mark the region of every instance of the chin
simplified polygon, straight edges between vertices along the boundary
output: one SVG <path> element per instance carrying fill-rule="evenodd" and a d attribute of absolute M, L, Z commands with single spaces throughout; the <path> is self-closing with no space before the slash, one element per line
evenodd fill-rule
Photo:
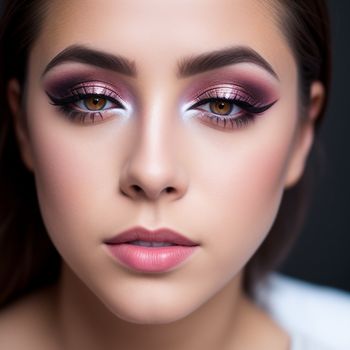
<path fill-rule="evenodd" d="M 104 302 L 105 306 L 117 317 L 122 320 L 131 323 L 143 325 L 169 324 L 185 318 L 194 311 L 193 304 L 187 304 L 188 300 L 185 298 L 180 298 L 175 301 L 160 299 L 156 300 L 151 297 L 148 301 L 146 297 L 142 300 L 135 300 L 119 301 L 113 300 L 110 302 Z"/>
<path fill-rule="evenodd" d="M 111 310 L 115 316 L 127 322 L 136 324 L 145 325 L 156 325 L 167 324 L 175 322 L 187 317 L 193 310 L 190 310 L 186 308 L 175 307 L 172 305 L 168 307 L 161 305 L 146 305 L 142 308 L 138 307 L 124 307 L 116 309 Z"/>
<path fill-rule="evenodd" d="M 140 325 L 163 325 L 172 323 L 180 320 L 185 317 L 183 316 L 175 316 L 171 317 L 171 315 L 143 315 L 127 314 L 129 315 L 123 314 L 116 314 L 117 317 L 122 320 L 126 322 L 135 324 Z"/>

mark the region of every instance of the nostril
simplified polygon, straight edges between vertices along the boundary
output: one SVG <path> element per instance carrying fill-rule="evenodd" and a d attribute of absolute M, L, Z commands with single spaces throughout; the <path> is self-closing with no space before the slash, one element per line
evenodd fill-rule
<path fill-rule="evenodd" d="M 174 188 L 172 187 L 167 187 L 166 189 L 166 193 L 170 193 L 174 192 Z"/>
<path fill-rule="evenodd" d="M 141 186 L 134 184 L 129 186 L 129 190 L 125 191 L 121 189 L 120 190 L 121 194 L 125 196 L 131 197 L 135 196 L 135 198 L 139 196 L 139 195 L 152 197 L 159 197 L 157 196 L 162 194 L 160 193 L 166 193 L 168 194 L 177 192 L 175 187 L 168 186 L 168 187 L 163 188 L 163 190 L 159 192 L 158 190 L 156 194 L 152 194 L 151 190 L 150 192 L 144 190 Z"/>
<path fill-rule="evenodd" d="M 133 190 L 138 193 L 142 191 L 141 187 L 137 185 L 132 185 Z"/>

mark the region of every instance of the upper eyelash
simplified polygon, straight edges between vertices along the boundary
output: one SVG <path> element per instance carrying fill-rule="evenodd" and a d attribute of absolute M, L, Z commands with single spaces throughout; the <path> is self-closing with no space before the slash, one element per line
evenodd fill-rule
<path fill-rule="evenodd" d="M 207 103 L 219 101 L 224 101 L 229 102 L 236 105 L 246 111 L 253 114 L 258 114 L 263 112 L 270 108 L 275 102 L 275 101 L 266 105 L 262 106 L 254 105 L 242 100 L 229 98 L 208 98 L 197 102 L 196 104 L 191 107 L 191 109 Z"/>
<path fill-rule="evenodd" d="M 232 127 L 241 127 L 254 120 L 256 115 L 262 113 L 271 107 L 277 101 L 263 105 L 241 87 L 237 86 L 235 90 L 230 85 L 229 87 L 209 88 L 196 97 L 194 102 L 189 109 L 194 109 L 202 105 L 212 102 L 217 102 L 218 100 L 225 101 L 237 106 L 242 109 L 243 113 L 237 116 L 221 115 L 206 111 L 201 111 L 205 118 L 218 124 L 224 124 L 224 128 L 229 121 Z M 104 119 L 101 112 L 109 110 L 92 111 L 75 109 L 70 105 L 76 102 L 95 96 L 103 98 L 115 104 L 120 108 L 125 108 L 119 99 L 119 96 L 112 90 L 105 86 L 95 85 L 82 85 L 69 90 L 69 95 L 64 97 L 57 97 L 46 92 L 53 105 L 59 106 L 61 111 L 68 117 L 73 120 L 78 119 L 83 123 L 88 116 L 93 123 L 97 116 L 102 120 Z M 117 100 L 114 96 L 118 96 Z"/>
<path fill-rule="evenodd" d="M 233 86 L 228 84 L 214 87 L 210 87 L 203 91 L 194 99 L 195 101 L 190 108 L 195 108 L 203 104 L 210 102 L 215 102 L 219 100 L 229 102 L 236 105 L 246 111 L 255 114 L 261 113 L 272 106 L 277 100 L 270 103 L 264 104 L 248 91 L 240 85 L 235 85 Z"/>
<path fill-rule="evenodd" d="M 90 97 L 95 97 L 95 96 L 99 97 L 104 98 L 122 107 L 125 107 L 119 102 L 121 101 L 116 100 L 113 98 L 106 96 L 102 94 L 92 94 L 88 93 L 90 94 L 81 94 L 72 96 L 68 96 L 64 98 L 58 98 L 53 96 L 49 94 L 48 95 L 51 100 L 53 105 L 60 106 L 66 105 L 86 99 Z"/>
<path fill-rule="evenodd" d="M 241 87 L 237 86 L 234 90 L 232 87 L 216 88 L 210 88 L 201 93 L 200 95 L 195 98 L 195 104 L 190 108 L 194 108 L 202 104 L 219 100 L 223 100 L 225 101 L 234 103 L 243 109 L 249 107 L 253 107 L 251 106 L 257 107 L 259 104 L 256 99 L 252 95 L 245 91 L 242 91 Z"/>
<path fill-rule="evenodd" d="M 98 97 L 103 98 L 115 104 L 118 108 L 125 109 L 125 107 L 121 101 L 122 99 L 112 90 L 105 86 L 95 85 L 88 85 L 86 86 L 79 86 L 70 90 L 69 91 L 69 95 L 62 97 L 57 97 L 52 95 L 46 91 L 46 93 L 50 100 L 52 104 L 58 107 L 61 112 L 67 117 L 73 121 L 79 119 L 81 123 L 85 123 L 86 118 L 90 118 L 91 123 L 95 123 L 95 119 L 104 120 L 103 115 L 109 109 L 97 111 L 79 110 L 78 107 L 72 107 L 71 105 L 77 102 L 88 98 L 97 96 Z"/>
<path fill-rule="evenodd" d="M 277 100 L 263 105 L 252 96 L 244 91 L 243 92 L 239 86 L 237 90 L 231 91 L 234 89 L 230 88 L 213 89 L 213 88 L 208 89 L 195 98 L 195 103 L 188 109 L 193 109 L 211 102 L 224 101 L 234 104 L 243 110 L 244 114 L 237 116 L 221 115 L 201 110 L 201 118 L 206 119 L 217 124 L 221 128 L 227 128 L 227 125 L 231 125 L 230 129 L 236 129 L 241 128 L 255 121 L 256 116 L 264 112 L 277 102 Z"/>
<path fill-rule="evenodd" d="M 96 86 L 83 86 L 71 89 L 68 96 L 58 97 L 52 95 L 48 92 L 45 92 L 48 96 L 53 103 L 53 104 L 62 106 L 63 104 L 67 104 L 77 102 L 84 99 L 95 96 L 105 98 L 110 101 L 122 107 L 124 107 L 120 101 L 120 100 L 115 97 L 116 93 L 104 86 L 94 85 Z M 99 88 L 103 89 L 102 92 L 97 92 L 98 87 Z"/>

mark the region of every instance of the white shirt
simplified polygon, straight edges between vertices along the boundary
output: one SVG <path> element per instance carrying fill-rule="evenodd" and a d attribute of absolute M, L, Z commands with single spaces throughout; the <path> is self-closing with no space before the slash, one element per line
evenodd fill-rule
<path fill-rule="evenodd" d="M 333 288 L 320 286 L 299 280 L 276 273 L 272 273 L 267 280 L 259 285 L 256 290 L 256 302 L 291 336 L 291 350 L 350 350 L 350 293 Z"/>

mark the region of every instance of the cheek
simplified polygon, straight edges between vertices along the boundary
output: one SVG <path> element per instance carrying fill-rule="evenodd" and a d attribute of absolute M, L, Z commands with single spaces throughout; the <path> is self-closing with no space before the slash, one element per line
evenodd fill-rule
<path fill-rule="evenodd" d="M 217 143 L 218 147 L 206 147 L 205 144 L 200 145 L 201 150 L 208 149 L 202 156 L 193 159 L 199 159 L 194 168 L 207 169 L 198 173 L 198 182 L 206 195 L 203 199 L 198 198 L 198 221 L 208 217 L 206 229 L 208 233 L 208 249 L 212 249 L 219 258 L 218 263 L 221 270 L 243 267 L 267 235 L 277 214 L 284 189 L 284 183 L 294 143 L 294 132 L 296 125 L 296 111 L 289 107 L 291 112 L 288 117 L 285 113 L 276 113 L 257 121 L 253 127 L 228 136 L 232 138 L 226 143 Z"/>
<path fill-rule="evenodd" d="M 96 190 L 98 177 L 96 173 L 96 166 L 86 154 L 79 149 L 70 149 L 71 143 L 65 141 L 64 137 L 60 138 L 57 134 L 50 139 L 48 133 L 47 135 L 37 138 L 37 144 L 36 155 L 37 163 L 36 182 L 38 197 L 42 215 L 49 234 L 59 250 L 70 249 L 71 244 L 82 247 L 81 241 L 87 238 L 88 233 L 87 228 L 93 229 L 97 223 L 94 222 L 94 211 L 101 210 L 98 207 L 100 193 Z M 56 149 L 54 144 L 59 145 Z"/>
<path fill-rule="evenodd" d="M 101 139 L 101 135 L 91 135 L 91 131 L 86 128 L 83 132 L 81 126 L 74 126 L 57 113 L 53 113 L 44 101 L 40 102 L 42 97 L 36 96 L 38 102 L 33 106 L 29 106 L 28 116 L 31 120 L 30 127 L 35 166 L 35 177 L 38 197 L 42 215 L 48 231 L 54 241 L 60 245 L 67 244 L 64 236 L 69 236 L 69 241 L 81 244 L 81 236 L 87 236 L 90 230 L 100 232 L 97 220 L 106 208 L 106 196 L 112 197 L 117 190 L 115 186 L 116 180 L 111 182 L 116 172 L 116 164 L 115 153 L 106 152 L 106 148 L 113 149 L 116 145 L 111 145 L 106 141 L 106 137 L 102 137 L 103 142 L 96 142 L 96 138 Z M 96 241 L 101 237 L 95 236 Z"/>

